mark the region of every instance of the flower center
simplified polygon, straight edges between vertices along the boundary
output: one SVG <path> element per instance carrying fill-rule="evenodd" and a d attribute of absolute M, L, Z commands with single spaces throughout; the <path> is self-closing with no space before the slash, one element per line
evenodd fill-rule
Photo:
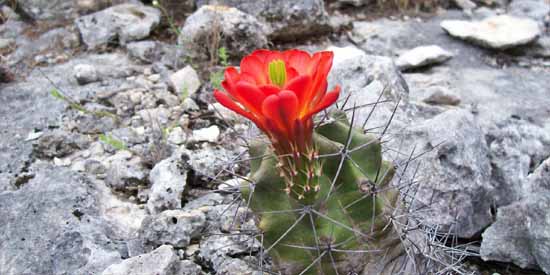
<path fill-rule="evenodd" d="M 272 83 L 282 88 L 286 81 L 286 70 L 285 63 L 283 60 L 277 59 L 272 61 L 271 61 L 268 66 L 269 70 L 269 77 Z"/>

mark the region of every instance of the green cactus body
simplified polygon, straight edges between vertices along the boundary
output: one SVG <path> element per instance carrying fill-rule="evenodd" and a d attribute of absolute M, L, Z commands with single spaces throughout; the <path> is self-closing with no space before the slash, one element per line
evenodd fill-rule
<path fill-rule="evenodd" d="M 259 227 L 263 233 L 261 240 L 265 249 L 273 260 L 276 270 L 284 274 L 346 274 L 351 271 L 360 272 L 370 256 L 365 251 L 379 249 L 381 245 L 388 245 L 384 237 L 390 230 L 388 214 L 395 206 L 397 198 L 395 190 L 387 188 L 395 170 L 391 163 L 383 160 L 381 145 L 378 139 L 350 126 L 345 113 L 338 112 L 331 115 L 333 119 L 329 122 L 317 127 L 313 139 L 315 157 L 301 156 L 295 166 L 296 173 L 290 178 L 281 168 L 284 159 L 274 154 L 270 148 L 263 144 L 258 143 L 251 146 L 250 153 L 252 160 L 250 178 L 255 184 L 241 186 L 242 194 L 249 206 L 257 215 Z M 290 185 L 293 190 L 289 190 L 289 180 L 294 182 Z M 347 148 L 345 155 L 343 148 Z"/>

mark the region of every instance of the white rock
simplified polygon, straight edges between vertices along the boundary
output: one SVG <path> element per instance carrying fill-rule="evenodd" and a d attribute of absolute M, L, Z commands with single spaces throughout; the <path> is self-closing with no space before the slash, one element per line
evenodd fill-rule
<path fill-rule="evenodd" d="M 152 183 L 151 190 L 147 204 L 147 209 L 153 214 L 162 212 L 163 210 L 181 208 L 182 195 L 186 185 L 187 173 L 184 168 L 184 164 L 181 159 L 176 155 L 156 164 L 149 174 L 149 181 Z"/>
<path fill-rule="evenodd" d="M 183 110 L 188 111 L 194 111 L 199 110 L 199 107 L 196 102 L 192 99 L 188 97 L 184 99 L 182 103 L 183 109 Z"/>
<path fill-rule="evenodd" d="M 56 157 L 53 159 L 54 165 L 59 166 L 69 166 L 71 163 L 71 159 L 69 158 L 60 158 Z"/>
<path fill-rule="evenodd" d="M 459 96 L 454 92 L 447 88 L 443 86 L 435 86 L 427 89 L 426 92 L 427 95 L 422 101 L 428 104 L 437 105 L 450 105 L 455 106 L 460 104 L 461 100 Z"/>
<path fill-rule="evenodd" d="M 172 144 L 179 145 L 184 144 L 186 140 L 186 135 L 182 128 L 180 127 L 174 127 L 176 128 L 172 129 L 168 135 L 167 141 Z"/>
<path fill-rule="evenodd" d="M 199 142 L 203 141 L 212 142 L 212 143 L 217 141 L 220 134 L 220 130 L 218 126 L 214 125 L 209 127 L 196 130 L 193 131 L 193 136 L 192 134 L 191 140 L 195 142 Z"/>
<path fill-rule="evenodd" d="M 465 40 L 470 41 L 480 46 L 500 50 L 510 48 L 521 45 L 527 44 L 537 39 L 541 33 L 537 22 L 531 19 L 514 17 L 505 15 L 491 17 L 481 21 L 473 21 L 473 22 L 458 20 L 445 20 L 441 23 L 441 27 L 452 36 Z"/>
<path fill-rule="evenodd" d="M 163 245 L 149 253 L 133 257 L 125 260 L 120 263 L 112 265 L 103 271 L 102 275 L 123 275 L 134 274 L 145 275 L 168 274 L 176 274 L 181 269 L 179 258 L 172 247 L 168 245 Z"/>
<path fill-rule="evenodd" d="M 169 79 L 169 84 L 179 96 L 184 93 L 187 97 L 193 94 L 200 88 L 201 84 L 199 77 L 196 71 L 192 67 L 188 65 L 182 69 L 172 74 Z"/>
<path fill-rule="evenodd" d="M 37 131 L 39 132 L 37 132 L 33 130 L 34 131 L 29 132 L 26 139 L 24 140 L 26 141 L 30 141 L 35 140 L 39 138 L 43 135 L 43 132 Z"/>
<path fill-rule="evenodd" d="M 153 74 L 148 76 L 148 80 L 154 83 L 158 82 L 161 78 L 162 77 L 158 74 Z"/>
<path fill-rule="evenodd" d="M 149 109 L 145 109 L 138 111 L 138 114 L 145 123 L 149 125 L 154 125 L 158 124 L 165 125 L 168 123 L 169 119 L 170 113 L 168 109 L 161 107 L 157 107 L 159 108 Z"/>
<path fill-rule="evenodd" d="M 192 239 L 200 238 L 202 231 L 206 225 L 206 216 L 201 210 L 192 210 L 188 211 L 180 210 L 167 210 L 156 215 L 152 215 L 147 217 L 143 220 L 142 225 L 138 233 L 139 238 L 141 238 L 147 247 L 155 247 L 162 244 L 170 244 L 177 248 L 184 248 L 188 246 Z"/>
<path fill-rule="evenodd" d="M 463 10 L 467 12 L 472 12 L 470 11 L 474 9 L 478 6 L 475 3 L 470 0 L 454 0 L 453 2 L 459 7 Z"/>
<path fill-rule="evenodd" d="M 453 57 L 453 54 L 447 51 L 436 45 L 431 45 L 427 46 L 423 46 L 417 47 L 406 52 L 400 55 L 396 61 L 396 65 L 402 70 L 412 69 L 428 65 L 436 64 L 444 62 Z"/>
<path fill-rule="evenodd" d="M 226 1 L 227 6 L 215 5 L 210 5 L 202 6 L 186 19 L 178 39 L 178 43 L 187 56 L 193 59 L 205 60 L 209 59 L 209 54 L 207 48 L 214 28 L 221 33 L 220 45 L 226 48 L 229 55 L 233 57 L 240 57 L 247 53 L 251 52 L 255 49 L 267 47 L 268 43 L 267 34 L 267 26 L 260 22 L 255 16 L 235 7 L 226 7 L 228 6 L 234 6 Z M 244 6 L 254 5 L 266 1 L 250 1 Z M 221 5 L 224 1 L 219 1 Z M 275 6 L 279 7 L 278 2 Z M 237 37 L 241 39 L 233 39 Z"/>
<path fill-rule="evenodd" d="M 128 42 L 142 39 L 147 37 L 150 33 L 160 22 L 160 11 L 152 7 L 130 3 L 118 5 L 78 18 L 75 23 L 81 34 L 83 42 L 90 48 L 96 48 L 112 42 L 118 38 L 119 42 L 124 45 Z"/>
<path fill-rule="evenodd" d="M 94 66 L 87 64 L 79 64 L 74 67 L 74 76 L 78 83 L 78 84 L 83 85 L 93 82 L 95 82 L 99 80 L 98 74 L 96 69 Z"/>
<path fill-rule="evenodd" d="M 15 39 L 11 38 L 0 38 L 0 50 L 7 50 L 11 47 L 16 43 Z"/>

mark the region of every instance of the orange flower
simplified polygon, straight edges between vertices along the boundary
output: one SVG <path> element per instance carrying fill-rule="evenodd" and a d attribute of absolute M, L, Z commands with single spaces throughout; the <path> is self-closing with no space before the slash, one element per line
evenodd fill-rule
<path fill-rule="evenodd" d="M 243 58 L 240 64 L 240 71 L 233 67 L 228 67 L 225 71 L 223 84 L 224 92 L 215 89 L 214 96 L 219 103 L 254 122 L 271 140 L 278 155 L 310 152 L 312 140 L 313 124 L 312 116 L 333 104 L 338 98 L 341 89 L 337 86 L 331 91 L 327 93 L 327 77 L 332 65 L 333 53 L 328 51 L 318 52 L 312 55 L 304 51 L 294 49 L 285 51 L 256 50 L 251 54 Z"/>

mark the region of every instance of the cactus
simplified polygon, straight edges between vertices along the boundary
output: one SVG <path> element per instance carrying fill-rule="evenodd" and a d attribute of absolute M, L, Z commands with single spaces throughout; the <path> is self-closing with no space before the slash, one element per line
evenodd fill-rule
<path fill-rule="evenodd" d="M 270 254 L 275 270 L 283 274 L 356 274 L 360 273 L 392 275 L 399 274 L 450 274 L 448 270 L 462 274 L 456 265 L 466 254 L 455 248 L 445 249 L 446 234 L 441 238 L 438 228 L 423 224 L 410 215 L 412 203 L 407 192 L 399 195 L 399 189 L 390 184 L 396 169 L 392 163 L 383 159 L 380 139 L 354 127 L 354 115 L 348 120 L 344 111 L 337 110 L 329 114 L 329 119 L 314 122 L 313 116 L 336 102 L 341 89 L 337 86 L 331 91 L 327 91 L 327 76 L 331 66 L 333 56 L 331 52 L 320 52 L 313 55 L 295 49 L 283 52 L 259 50 L 241 60 L 240 73 L 235 67 L 227 67 L 222 84 L 225 91 L 214 90 L 214 98 L 224 106 L 252 121 L 265 135 L 269 141 L 254 141 L 249 145 L 250 165 L 249 183 L 240 186 L 240 195 L 255 214 L 261 234 L 258 239 L 264 248 L 259 255 Z"/>
<path fill-rule="evenodd" d="M 382 244 L 383 236 L 389 232 L 386 212 L 391 211 L 395 205 L 397 197 L 395 191 L 387 186 L 393 175 L 394 169 L 391 163 L 383 160 L 380 143 L 376 138 L 351 127 L 344 113 L 335 111 L 331 121 L 317 128 L 314 135 L 315 156 L 311 161 L 317 174 L 314 179 L 320 186 L 317 191 L 312 189 L 301 198 L 293 192 L 286 192 L 285 178 L 280 172 L 282 159 L 274 154 L 265 143 L 258 142 L 251 144 L 250 153 L 252 159 L 250 177 L 254 184 L 243 185 L 241 191 L 250 208 L 258 215 L 259 226 L 263 233 L 263 245 L 272 258 L 278 270 L 284 274 L 347 274 L 351 272 L 359 272 L 362 268 L 369 251 L 378 250 Z M 307 181 L 307 171 L 300 171 L 296 178 Z M 296 182 L 293 187 L 299 190 L 305 183 Z M 340 273 L 335 273 L 334 266 Z"/>

